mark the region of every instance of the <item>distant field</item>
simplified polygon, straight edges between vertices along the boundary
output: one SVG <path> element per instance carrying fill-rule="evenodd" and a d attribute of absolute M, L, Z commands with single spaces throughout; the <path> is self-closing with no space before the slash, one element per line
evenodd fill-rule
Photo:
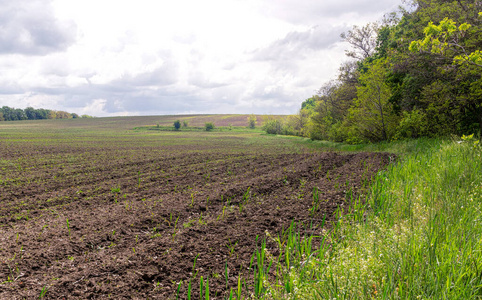
<path fill-rule="evenodd" d="M 226 127 L 231 125 L 237 127 L 247 127 L 248 123 L 247 119 L 249 115 L 237 114 L 221 114 L 217 115 L 181 115 L 159 116 L 144 116 L 122 117 L 110 117 L 87 119 L 69 119 L 47 120 L 14 121 L 4 122 L 0 122 L 0 129 L 4 129 L 14 128 L 18 129 L 23 128 L 33 128 L 39 126 L 44 129 L 49 128 L 65 127 L 69 128 L 73 127 L 87 129 L 91 128 L 98 129 L 113 129 L 117 130 L 121 129 L 128 130 L 141 126 L 155 126 L 158 124 L 161 126 L 173 126 L 174 121 L 179 120 L 182 122 L 187 121 L 190 126 L 200 127 L 204 126 L 206 122 L 211 122 L 218 126 Z M 257 119 L 257 126 L 261 127 L 267 118 L 280 118 L 283 116 L 277 115 L 256 115 Z"/>
<path fill-rule="evenodd" d="M 347 196 L 354 194 L 375 174 L 390 161 L 388 154 L 366 153 L 339 154 L 332 152 L 323 152 L 300 140 L 266 135 L 257 130 L 210 132 L 134 131 L 133 127 L 161 125 L 167 126 L 177 119 L 186 120 L 193 126 L 203 126 L 205 122 L 213 122 L 219 126 L 247 126 L 246 115 L 128 117 L 10 122 L 0 122 L 0 262 L 0 299 L 38 298 L 45 292 L 45 298 L 145 298 L 165 299 L 179 295 L 183 300 L 190 293 L 199 300 L 200 278 L 209 278 L 209 295 L 216 299 L 226 297 L 241 285 L 245 296 L 254 290 L 253 271 L 253 253 L 268 234 L 280 237 L 294 220 L 304 225 L 299 228 L 303 234 L 318 232 L 331 220 L 338 207 L 348 205 Z M 274 257 L 280 252 L 275 240 L 267 239 L 267 248 Z"/>

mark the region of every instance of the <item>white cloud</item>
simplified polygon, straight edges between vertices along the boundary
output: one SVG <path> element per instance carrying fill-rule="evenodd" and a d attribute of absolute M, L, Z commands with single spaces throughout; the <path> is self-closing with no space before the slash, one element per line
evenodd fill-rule
<path fill-rule="evenodd" d="M 100 116 L 143 114 L 216 113 L 295 113 L 302 101 L 312 95 L 324 82 L 334 77 L 338 67 L 344 59 L 344 45 L 338 36 L 355 24 L 363 24 L 380 18 L 382 14 L 395 8 L 399 1 L 351 0 L 338 1 L 292 0 L 207 0 L 203 1 L 113 0 L 27 0 L 19 2 L 0 0 L 0 68 L 0 92 L 2 104 L 23 108 L 29 106 L 57 109 Z"/>
<path fill-rule="evenodd" d="M 44 55 L 52 52 L 63 51 L 74 42 L 75 38 L 72 33 L 75 29 L 74 25 L 71 21 L 63 22 L 56 19 L 50 6 L 49 0 L 28 0 L 18 1 L 0 0 L 0 53 L 6 54 L 13 53 L 19 53 L 27 55 Z"/>

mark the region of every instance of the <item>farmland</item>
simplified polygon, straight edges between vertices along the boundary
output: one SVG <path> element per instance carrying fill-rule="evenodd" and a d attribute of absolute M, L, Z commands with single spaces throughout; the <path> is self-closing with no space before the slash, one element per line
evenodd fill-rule
<path fill-rule="evenodd" d="M 348 153 L 324 152 L 311 144 L 297 139 L 264 135 L 258 130 L 224 130 L 209 132 L 132 130 L 139 126 L 171 125 L 175 117 L 132 117 L 95 119 L 6 122 L 0 123 L 0 299 L 45 298 L 148 298 L 153 299 L 186 298 L 189 293 L 199 298 L 201 277 L 209 284 L 208 294 L 215 299 L 226 297 L 241 285 L 244 296 L 253 293 L 253 254 L 265 241 L 267 251 L 274 257 L 280 256 L 280 247 L 287 230 L 295 222 L 300 233 L 321 236 L 313 241 L 313 247 L 318 247 L 340 208 L 347 209 L 355 195 L 368 184 L 370 178 L 391 161 L 388 153 Z M 200 126 L 205 122 L 220 121 L 221 116 L 206 118 L 191 118 L 190 124 Z M 246 116 L 226 121 L 225 125 L 246 123 Z M 275 273 L 274 269 L 266 275 L 271 278 Z"/>

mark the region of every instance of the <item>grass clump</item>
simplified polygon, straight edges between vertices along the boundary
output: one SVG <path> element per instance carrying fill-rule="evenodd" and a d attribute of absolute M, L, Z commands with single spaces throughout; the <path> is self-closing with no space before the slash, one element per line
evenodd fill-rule
<path fill-rule="evenodd" d="M 363 204 L 351 208 L 352 214 L 339 214 L 339 220 L 330 233 L 323 234 L 330 242 L 322 245 L 321 250 L 305 253 L 289 266 L 282 266 L 283 270 L 275 283 L 271 282 L 265 298 L 276 299 L 471 299 L 482 298 L 482 150 L 473 137 L 468 136 L 462 141 L 433 141 L 418 151 L 413 151 L 375 178 Z M 352 213 L 362 209 L 366 214 Z M 281 250 L 287 254 L 290 250 L 285 247 Z"/>

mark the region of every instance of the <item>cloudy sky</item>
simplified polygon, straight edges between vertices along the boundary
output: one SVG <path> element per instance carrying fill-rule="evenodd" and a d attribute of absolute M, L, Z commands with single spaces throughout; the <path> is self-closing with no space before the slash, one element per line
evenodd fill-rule
<path fill-rule="evenodd" d="M 294 113 L 299 109 L 301 102 L 315 93 L 323 83 L 336 76 L 338 67 L 345 58 L 344 51 L 349 46 L 342 42 L 339 35 L 353 26 L 380 20 L 384 13 L 396 10 L 401 0 L 153 0 L 0 0 L 0 106 L 46 108 L 99 116 L 174 114 L 197 113 L 253 113 L 286 114 Z"/>

